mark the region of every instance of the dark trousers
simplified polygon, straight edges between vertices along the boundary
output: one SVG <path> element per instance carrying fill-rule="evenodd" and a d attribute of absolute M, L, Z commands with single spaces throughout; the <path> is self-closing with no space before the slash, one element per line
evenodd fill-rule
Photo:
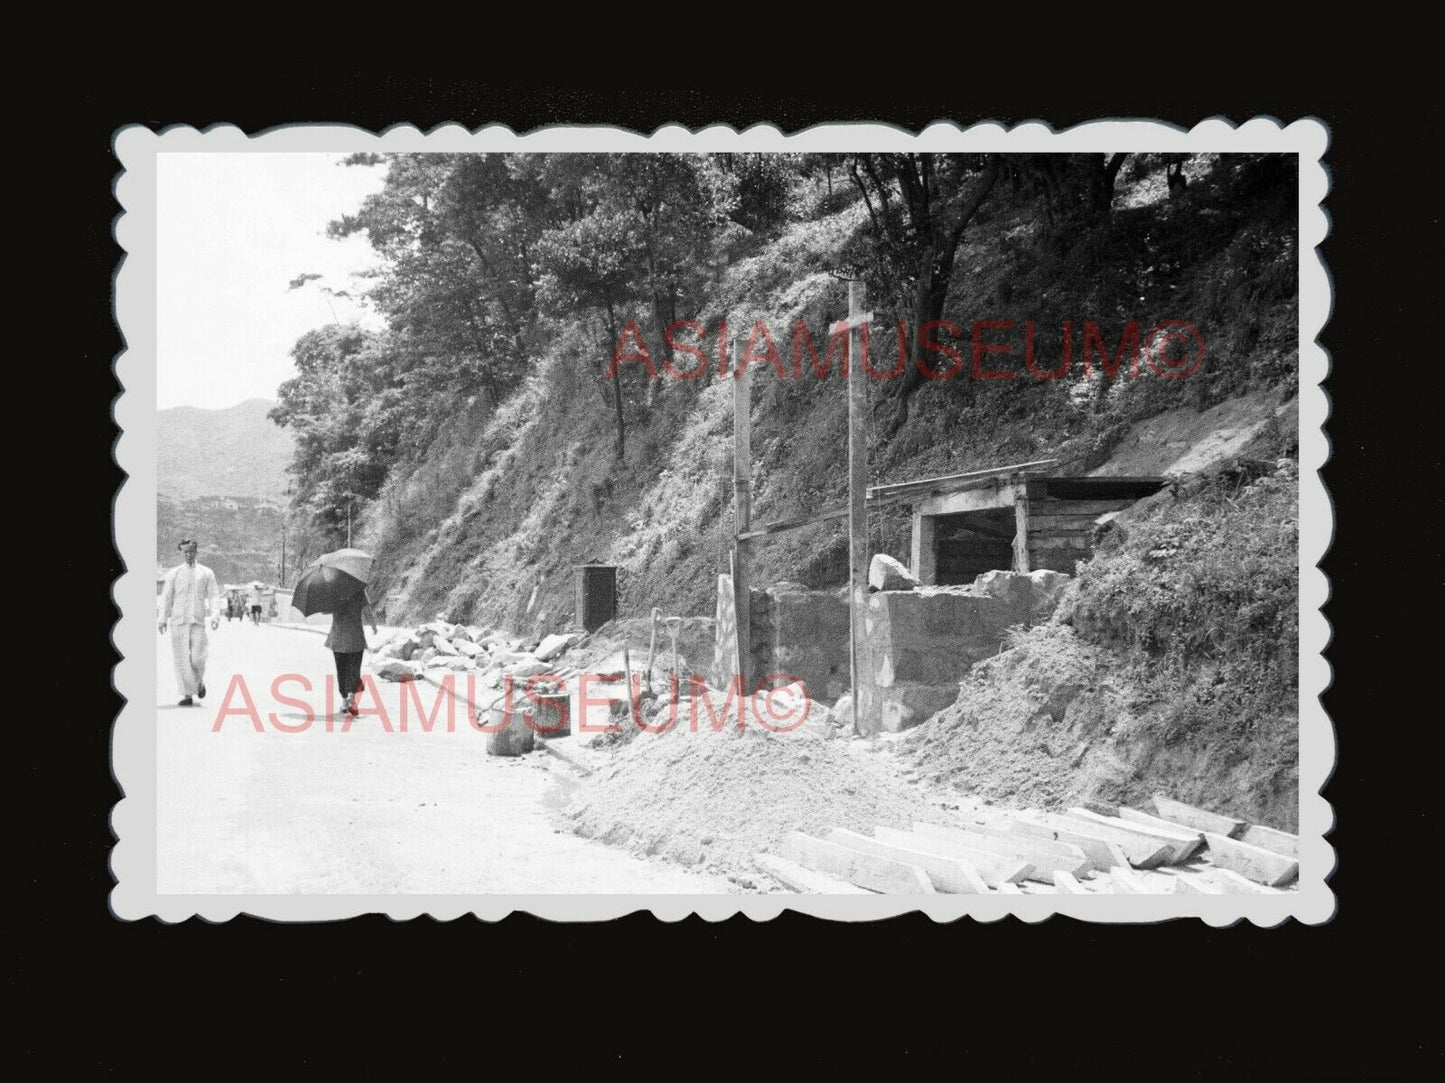
<path fill-rule="evenodd" d="M 339 694 L 344 696 L 360 690 L 361 668 L 364 651 L 354 652 L 333 652 L 338 682 L 337 686 Z"/>

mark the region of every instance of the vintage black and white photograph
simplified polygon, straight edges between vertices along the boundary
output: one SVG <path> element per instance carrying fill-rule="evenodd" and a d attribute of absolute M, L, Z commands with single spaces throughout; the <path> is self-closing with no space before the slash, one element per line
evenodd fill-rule
<path fill-rule="evenodd" d="M 1334 741 L 1320 706 L 1328 504 L 1315 473 L 1325 454 L 1318 329 L 1326 314 L 1319 124 L 1214 123 L 1186 132 L 1140 121 L 1066 132 L 840 129 L 791 137 L 765 133 L 369 133 L 347 130 L 123 132 L 118 319 L 126 335 L 118 460 L 130 475 L 118 501 L 123 713 L 117 724 L 116 910 L 123 915 L 531 912 L 551 916 L 805 911 L 837 918 L 906 912 L 1278 920 L 1329 915 L 1326 777 Z"/>

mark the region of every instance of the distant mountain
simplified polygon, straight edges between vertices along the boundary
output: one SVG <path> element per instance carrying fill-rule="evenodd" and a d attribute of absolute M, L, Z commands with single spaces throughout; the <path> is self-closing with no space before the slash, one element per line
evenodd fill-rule
<path fill-rule="evenodd" d="M 177 564 L 176 542 L 183 537 L 195 537 L 201 548 L 200 558 L 223 582 L 278 581 L 288 464 L 295 444 L 290 433 L 274 425 L 266 416 L 274 403 L 256 398 L 220 411 L 181 407 L 158 411 L 157 504 L 156 556 L 158 568 Z"/>
<path fill-rule="evenodd" d="M 241 497 L 283 502 L 288 479 L 286 468 L 293 454 L 293 436 L 270 421 L 266 415 L 275 403 L 262 399 L 252 399 L 222 410 L 179 407 L 158 411 L 157 483 L 159 495 L 183 500 L 196 497 Z"/>

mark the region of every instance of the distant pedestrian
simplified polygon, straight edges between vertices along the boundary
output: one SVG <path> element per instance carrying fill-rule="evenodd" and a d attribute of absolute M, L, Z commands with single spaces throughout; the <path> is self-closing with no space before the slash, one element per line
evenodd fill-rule
<path fill-rule="evenodd" d="M 363 592 L 359 591 L 340 604 L 333 613 L 332 625 L 325 644 L 334 654 L 339 689 L 345 695 L 344 710 L 349 714 L 358 714 L 356 697 L 361 689 L 361 666 L 367 644 L 363 629 L 363 620 L 370 624 L 373 635 L 378 634 L 375 616 Z"/>
<path fill-rule="evenodd" d="M 206 695 L 204 672 L 208 654 L 207 621 L 213 629 L 219 625 L 219 592 L 214 574 L 210 569 L 197 563 L 198 545 L 193 539 L 186 539 L 177 544 L 184 561 L 166 574 L 160 602 L 159 629 L 162 634 L 170 629 L 176 680 L 182 694 L 179 706 L 192 706 Z"/>
<path fill-rule="evenodd" d="M 263 585 L 258 581 L 250 584 L 248 601 L 250 614 L 254 624 L 259 625 L 263 607 Z"/>

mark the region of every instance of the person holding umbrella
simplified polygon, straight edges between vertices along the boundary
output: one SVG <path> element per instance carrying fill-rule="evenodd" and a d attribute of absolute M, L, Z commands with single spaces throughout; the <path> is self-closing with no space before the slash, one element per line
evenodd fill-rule
<path fill-rule="evenodd" d="M 339 688 L 345 693 L 344 711 L 349 714 L 358 714 L 356 696 L 361 688 L 361 665 L 367 645 L 363 629 L 363 620 L 370 624 L 373 635 L 378 634 L 376 620 L 366 595 L 366 587 L 370 579 L 372 556 L 356 549 L 343 549 L 325 555 L 309 566 L 298 580 L 292 602 L 304 615 L 327 612 L 334 616 L 325 644 L 333 652 Z"/>

